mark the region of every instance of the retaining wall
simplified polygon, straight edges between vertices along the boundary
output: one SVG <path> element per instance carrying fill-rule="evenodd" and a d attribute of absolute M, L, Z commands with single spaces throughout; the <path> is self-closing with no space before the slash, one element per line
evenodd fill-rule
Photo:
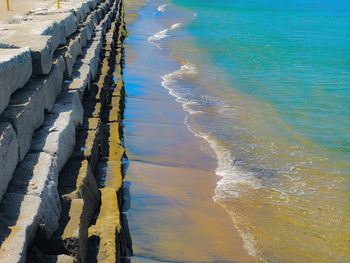
<path fill-rule="evenodd" d="M 120 138 L 124 96 L 121 72 L 122 54 L 122 41 L 125 34 L 123 20 L 123 0 L 70 0 L 63 2 L 61 11 L 45 10 L 36 10 L 10 24 L 0 26 L 0 262 L 97 262 L 118 262 L 123 254 L 123 232 L 120 221 L 118 193 L 122 183 L 122 161 L 124 151 Z"/>

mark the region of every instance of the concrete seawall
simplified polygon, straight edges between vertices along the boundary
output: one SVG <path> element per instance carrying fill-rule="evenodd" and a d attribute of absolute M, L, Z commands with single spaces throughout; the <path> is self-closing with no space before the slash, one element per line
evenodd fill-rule
<path fill-rule="evenodd" d="M 120 220 L 119 208 L 121 201 L 119 191 L 122 184 L 122 161 L 124 150 L 121 141 L 121 125 L 124 103 L 124 90 L 122 78 L 122 42 L 125 36 L 123 2 L 114 0 L 71 0 L 63 2 L 61 11 L 47 9 L 31 11 L 25 16 L 0 26 L 0 262 L 119 262 L 125 251 L 125 240 Z"/>

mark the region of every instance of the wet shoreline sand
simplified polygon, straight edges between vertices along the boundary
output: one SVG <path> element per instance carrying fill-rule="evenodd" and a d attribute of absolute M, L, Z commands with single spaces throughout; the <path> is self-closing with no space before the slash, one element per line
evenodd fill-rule
<path fill-rule="evenodd" d="M 125 44 L 126 54 L 126 63 L 124 77 L 127 96 L 124 125 L 124 134 L 129 164 L 125 181 L 124 191 L 128 200 L 123 210 L 126 215 L 132 241 L 133 255 L 131 262 L 255 262 L 254 258 L 249 256 L 243 246 L 242 240 L 235 228 L 229 215 L 212 199 L 218 178 L 214 172 L 217 162 L 208 152 L 208 145 L 189 131 L 184 123 L 185 113 L 180 105 L 161 85 L 161 76 L 178 69 L 176 63 L 170 60 L 167 54 L 157 52 L 156 48 L 147 42 L 147 33 L 141 29 L 143 21 L 136 20 L 132 25 L 129 19 L 127 26 L 129 37 Z M 126 6 L 126 19 L 128 16 L 128 6 Z M 135 14 L 135 8 L 130 12 Z"/>

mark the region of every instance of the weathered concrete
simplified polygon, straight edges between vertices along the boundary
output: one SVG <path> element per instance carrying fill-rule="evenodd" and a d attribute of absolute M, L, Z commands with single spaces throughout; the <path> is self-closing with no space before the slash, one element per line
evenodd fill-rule
<path fill-rule="evenodd" d="M 77 138 L 76 149 L 78 149 L 74 152 L 73 157 L 76 158 L 81 159 L 85 159 L 89 160 L 90 165 L 92 169 L 96 169 L 95 168 L 99 160 L 99 141 L 98 130 L 90 130 L 88 131 L 84 131 L 80 132 Z"/>
<path fill-rule="evenodd" d="M 8 104 L 11 94 L 23 86 L 29 79 L 32 73 L 32 62 L 30 50 L 28 48 L 12 49 L 0 49 L 0 113 L 1 114 Z"/>
<path fill-rule="evenodd" d="M 82 44 L 80 38 L 80 33 L 70 39 L 67 45 L 67 47 L 62 48 L 60 52 L 64 52 L 64 57 L 66 65 L 65 75 L 65 79 L 70 79 L 72 75 L 74 65 L 75 65 L 78 55 L 79 57 L 82 53 Z"/>
<path fill-rule="evenodd" d="M 87 64 L 82 63 L 81 60 L 78 60 L 75 65 L 73 71 L 72 80 L 64 85 L 63 89 L 68 90 L 77 90 L 80 92 L 81 98 L 82 100 L 82 97 L 85 91 L 90 89 L 90 82 L 91 84 L 90 77 L 90 66 Z"/>
<path fill-rule="evenodd" d="M 0 122 L 0 180 L 0 202 L 4 194 L 11 179 L 13 173 L 15 169 L 18 162 L 18 145 L 17 136 L 11 124 L 6 122 Z"/>
<path fill-rule="evenodd" d="M 60 206 L 56 183 L 57 179 L 57 165 L 55 159 L 51 156 L 44 153 L 38 154 L 29 154 L 26 158 L 17 168 L 8 190 L 0 204 L 0 233 L 1 247 L 0 254 L 1 262 L 25 262 L 28 247 L 33 239 L 36 231 L 40 224 L 48 236 L 57 229 L 60 211 Z"/>
<path fill-rule="evenodd" d="M 0 205 L 0 240 L 2 241 L 0 253 L 0 258 L 3 263 L 26 262 L 26 251 L 31 242 L 40 221 L 40 214 L 38 213 L 41 201 L 39 197 L 30 195 L 15 194 L 11 193 L 5 195 Z"/>
<path fill-rule="evenodd" d="M 78 118 L 83 119 L 83 116 L 77 117 L 71 113 L 74 107 L 73 105 L 74 101 L 72 101 L 68 104 L 59 105 L 60 109 L 54 108 L 53 111 L 54 113 L 48 115 L 43 126 L 40 130 L 36 132 L 33 138 L 31 147 L 31 151 L 38 152 L 43 151 L 57 157 L 58 166 L 60 171 L 64 166 L 67 161 L 70 157 L 73 151 L 75 145 L 76 137 L 75 129 L 78 122 L 79 124 Z"/>
<path fill-rule="evenodd" d="M 50 74 L 42 78 L 30 80 L 24 87 L 13 94 L 10 100 L 9 106 L 5 110 L 0 120 L 10 122 L 16 130 L 19 144 L 19 152 L 20 160 L 23 160 L 30 147 L 31 140 L 35 130 L 41 126 L 44 120 L 44 110 L 51 110 L 57 97 L 61 93 L 62 86 L 64 63 L 62 58 L 58 58 L 54 65 Z"/>
<path fill-rule="evenodd" d="M 90 66 L 90 75 L 92 80 L 96 78 L 97 76 L 99 65 L 100 59 L 99 61 L 100 54 L 102 50 L 103 45 L 102 43 L 103 39 L 101 36 L 100 38 L 94 37 L 91 46 L 86 49 L 83 50 L 83 57 L 82 62 Z"/>
<path fill-rule="evenodd" d="M 0 48 L 6 49 L 7 48 L 13 49 L 16 48 L 24 48 L 29 47 L 31 52 L 32 60 L 32 64 L 33 74 L 48 74 L 51 70 L 53 50 L 52 45 L 52 36 L 47 36 L 28 34 L 25 30 L 21 31 L 17 31 L 13 29 L 14 25 L 8 25 L 5 29 L 3 25 L 0 28 Z"/>
<path fill-rule="evenodd" d="M 59 182 L 59 190 L 60 194 L 63 198 L 67 200 L 78 199 L 82 199 L 89 205 L 87 208 L 87 212 L 89 220 L 91 220 L 100 200 L 100 194 L 93 174 L 88 161 L 86 160 L 81 160 L 71 159 L 60 173 Z"/>
<path fill-rule="evenodd" d="M 99 249 L 97 257 L 97 262 L 117 262 L 117 258 L 120 257 L 118 242 L 118 234 L 121 230 L 120 213 L 118 207 L 118 201 L 116 191 L 116 189 L 108 188 L 102 188 L 101 191 L 101 206 L 99 215 L 96 224 L 89 228 L 89 236 L 95 236 L 99 238 Z"/>
<path fill-rule="evenodd" d="M 7 190 L 7 193 L 14 193 L 26 195 L 31 195 L 39 197 L 41 201 L 40 206 L 41 211 L 33 211 L 33 213 L 40 213 L 44 232 L 49 236 L 58 228 L 58 222 L 61 210 L 57 188 L 58 178 L 58 170 L 56 158 L 43 152 L 39 153 L 28 154 L 22 162 L 18 166 L 15 172 Z"/>
<path fill-rule="evenodd" d="M 104 139 L 100 135 L 101 122 L 100 118 L 103 108 L 96 93 L 96 87 L 91 87 L 92 80 L 96 78 L 99 72 L 104 75 L 101 79 L 102 87 L 109 87 L 110 78 L 105 75 L 111 73 L 106 67 L 99 71 L 100 57 L 106 32 L 111 25 L 111 20 L 114 16 L 116 4 L 112 7 L 113 0 L 108 0 L 95 10 L 98 0 L 88 0 L 82 5 L 81 0 L 68 0 L 62 3 L 62 10 L 60 14 L 49 9 L 33 11 L 27 20 L 20 23 L 37 25 L 37 29 L 32 28 L 29 34 L 38 35 L 33 38 L 49 37 L 49 52 L 53 52 L 60 45 L 67 43 L 64 54 L 55 53 L 51 70 L 44 73 L 43 57 L 39 57 L 34 64 L 39 64 L 41 72 L 36 74 L 21 90 L 14 93 L 9 106 L 1 117 L 12 129 L 13 138 L 30 143 L 30 152 L 26 153 L 25 146 L 13 147 L 23 160 L 18 166 L 8 187 L 4 198 L 0 204 L 0 229 L 4 229 L 0 234 L 0 261 L 8 256 L 7 262 L 26 262 L 27 247 L 33 245 L 41 249 L 45 248 L 36 242 L 44 235 L 51 245 L 59 245 L 50 252 L 43 250 L 38 252 L 39 258 L 31 257 L 29 262 L 85 262 L 88 251 L 88 230 L 100 201 L 100 192 L 97 186 L 95 177 L 92 171 L 100 160 L 100 142 Z M 111 176 L 104 181 L 108 189 L 103 189 L 103 205 L 97 221 L 91 233 L 100 237 L 99 262 L 115 262 L 120 255 L 119 236 L 121 229 L 119 214 L 117 192 L 121 184 L 121 159 L 124 153 L 120 148 L 119 131 L 119 123 L 107 124 L 108 136 L 111 130 L 118 141 L 109 141 L 118 145 L 110 147 L 105 151 L 107 158 L 118 158 L 114 161 L 104 159 L 108 166 L 107 173 L 115 173 L 117 177 Z M 61 170 L 59 180 L 59 196 L 57 190 L 57 174 Z M 69 78 L 62 86 L 63 72 L 66 68 L 65 78 Z M 77 127 L 82 124 L 84 118 L 84 123 L 76 137 Z M 82 100 L 87 107 L 87 112 L 83 111 Z M 66 165 L 75 148 L 76 153 Z M 41 56 L 43 51 L 39 47 L 37 54 Z M 80 164 L 77 174 L 73 170 Z M 112 45 L 114 41 L 109 41 L 106 45 Z M 5 114 L 11 107 L 13 112 Z M 0 122 L 0 144 L 2 138 Z M 113 52 L 108 52 L 106 56 L 111 56 Z M 49 74 L 46 76 L 38 76 L 38 74 Z M 37 129 L 31 139 L 34 129 Z M 32 239 L 36 236 L 34 244 Z"/>
<path fill-rule="evenodd" d="M 83 120 L 84 111 L 81 104 L 80 95 L 78 91 L 76 90 L 66 90 L 68 91 L 63 91 L 57 101 L 53 110 L 52 111 L 53 114 L 57 114 L 58 115 L 64 112 L 68 112 L 71 114 L 71 118 L 74 126 L 76 127 L 81 124 L 82 124 Z"/>
<path fill-rule="evenodd" d="M 66 255 L 49 255 L 45 254 L 37 249 L 32 249 L 32 250 L 28 256 L 27 261 L 27 263 L 78 263 L 78 261 L 74 258 L 70 256 Z"/>
<path fill-rule="evenodd" d="M 62 200 L 63 212 L 60 221 L 60 226 L 58 230 L 51 239 L 39 241 L 40 247 L 47 253 L 52 254 L 63 253 L 68 254 L 79 260 L 79 262 L 86 262 L 88 235 L 88 228 L 98 207 L 100 200 L 100 194 L 98 189 L 92 172 L 87 161 L 70 160 L 60 174 L 59 181 L 59 190 Z"/>
<path fill-rule="evenodd" d="M 40 87 L 35 87 L 28 89 L 23 89 L 16 93 L 11 97 L 10 104 L 6 109 L 2 115 L 0 120 L 10 122 L 16 130 L 19 146 L 19 155 L 20 161 L 24 159 L 24 157 L 28 151 L 30 146 L 31 139 L 35 130 L 43 123 L 44 117 L 44 104 L 43 106 L 44 97 L 42 91 Z"/>

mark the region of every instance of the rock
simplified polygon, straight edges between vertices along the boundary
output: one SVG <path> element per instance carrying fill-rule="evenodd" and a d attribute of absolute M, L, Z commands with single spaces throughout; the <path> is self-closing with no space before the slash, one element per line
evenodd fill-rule
<path fill-rule="evenodd" d="M 79 91 L 81 100 L 82 100 L 83 95 L 85 92 L 85 90 L 90 90 L 90 66 L 81 62 L 81 60 L 78 60 L 74 66 L 72 78 L 72 81 L 64 85 L 64 89 L 67 90 L 77 90 Z"/>
<path fill-rule="evenodd" d="M 17 136 L 15 131 L 10 123 L 5 122 L 1 122 L 0 125 L 0 202 L 3 196 L 12 177 L 12 175 L 17 165 L 18 161 L 18 149 L 19 151 L 18 145 Z"/>
<path fill-rule="evenodd" d="M 8 187 L 7 192 L 8 193 L 27 195 L 34 196 L 40 198 L 40 210 L 38 211 L 32 210 L 40 215 L 42 227 L 47 236 L 51 236 L 57 229 L 61 210 L 60 201 L 57 189 L 58 179 L 58 168 L 56 158 L 43 152 L 41 153 L 36 153 L 28 154 L 22 162 L 18 166 L 13 175 L 13 177 Z"/>
<path fill-rule="evenodd" d="M 78 263 L 78 261 L 74 258 L 70 256 L 66 255 L 48 255 L 44 253 L 35 247 L 30 250 L 27 260 L 27 263 Z"/>
<path fill-rule="evenodd" d="M 0 95 L 0 115 L 8 104 L 11 94 L 15 92 L 18 89 L 24 86 L 24 85 L 29 79 L 32 74 L 32 62 L 30 50 L 27 48 L 21 48 L 17 49 L 0 49 Z"/>
<path fill-rule="evenodd" d="M 73 153 L 74 158 L 83 159 L 89 160 L 89 163 L 92 169 L 94 170 L 99 160 L 99 141 L 98 130 L 90 130 L 86 131 L 81 131 L 77 137 L 76 147 L 76 151 Z"/>
<path fill-rule="evenodd" d="M 43 103 L 44 109 L 50 112 L 52 109 L 57 98 L 62 90 L 63 77 L 63 73 L 65 68 L 65 63 L 63 57 L 59 57 L 54 60 L 52 68 L 50 74 L 42 77 L 30 80 L 24 88 L 27 89 L 32 89 L 39 88 L 43 94 L 43 99 L 44 97 Z"/>
<path fill-rule="evenodd" d="M 63 58 L 58 58 L 55 62 L 49 75 L 47 75 L 38 79 L 32 79 L 24 87 L 13 94 L 10 100 L 9 106 L 5 110 L 0 120 L 10 122 L 16 130 L 19 144 L 19 151 L 20 161 L 22 160 L 30 148 L 31 140 L 35 130 L 41 126 L 44 120 L 44 111 L 46 110 L 51 111 L 57 96 L 61 93 L 62 87 L 64 64 Z"/>
<path fill-rule="evenodd" d="M 81 55 L 82 53 L 82 45 L 80 39 L 80 34 L 76 35 L 76 36 L 69 40 L 66 50 L 64 58 L 65 58 L 66 66 L 65 77 L 66 79 L 70 79 L 72 75 L 74 65 L 77 59 L 77 57 Z"/>
<path fill-rule="evenodd" d="M 25 195 L 13 193 L 7 193 L 4 197 L 0 204 L 0 240 L 2 240 L 0 248 L 0 257 L 2 263 L 12 263 L 17 262 L 22 263 L 26 263 L 26 252 L 34 236 L 40 222 L 41 217 L 39 212 L 41 200 L 39 197 L 31 195 Z"/>
<path fill-rule="evenodd" d="M 32 68 L 33 74 L 37 75 L 44 74 L 48 74 L 51 69 L 53 52 L 52 43 L 52 37 L 50 36 L 36 35 L 30 34 L 25 31 L 17 30 L 19 31 L 12 31 L 12 33 L 4 33 L 6 34 L 0 32 L 0 48 L 6 49 L 22 48 L 29 47 L 31 52 L 32 60 Z M 7 32 L 7 30 L 3 31 Z"/>
<path fill-rule="evenodd" d="M 120 235 L 121 231 L 120 213 L 118 207 L 118 201 L 116 191 L 116 189 L 110 188 L 102 188 L 101 191 L 101 205 L 100 212 L 97 219 L 96 224 L 89 228 L 89 235 L 90 237 L 94 236 L 99 238 L 99 245 L 97 258 L 97 262 L 117 262 L 117 258 L 120 257 L 120 253 L 118 243 L 118 236 Z"/>
<path fill-rule="evenodd" d="M 47 253 L 52 254 L 63 253 L 68 254 L 80 260 L 78 262 L 86 262 L 88 233 L 88 227 L 93 218 L 100 201 L 100 194 L 98 189 L 92 172 L 87 161 L 70 160 L 60 174 L 59 181 L 59 191 L 62 198 L 63 213 L 60 222 L 60 227 L 53 237 L 49 240 L 41 240 L 40 243 L 42 249 Z"/>
<path fill-rule="evenodd" d="M 3 113 L 1 117 L 1 121 L 6 121 L 11 123 L 16 131 L 19 145 L 19 158 L 21 162 L 28 151 L 29 151 L 31 140 L 35 130 L 40 127 L 44 120 L 44 107 L 43 103 L 44 99 L 42 89 L 43 88 L 34 86 L 29 89 L 21 89 L 20 92 L 17 92 L 11 97 L 10 104 Z"/>
<path fill-rule="evenodd" d="M 92 43 L 90 47 L 87 49 L 83 50 L 83 57 L 82 62 L 90 66 L 90 75 L 92 80 L 94 80 L 97 76 L 99 66 L 100 58 L 100 54 L 102 50 L 102 38 L 94 38 Z"/>
<path fill-rule="evenodd" d="M 82 124 L 83 122 L 84 111 L 81 103 L 79 91 L 77 90 L 66 90 L 68 91 L 63 91 L 57 101 L 53 110 L 52 109 L 52 113 L 57 114 L 59 114 L 65 112 L 69 112 L 71 115 L 72 121 L 74 126 L 77 127 L 77 126 Z"/>
<path fill-rule="evenodd" d="M 45 120 L 42 128 L 36 132 L 33 138 L 31 147 L 31 151 L 35 152 L 39 152 L 43 151 L 53 156 L 56 156 L 58 164 L 59 170 L 60 172 L 65 164 L 72 154 L 75 144 L 76 139 L 75 126 L 75 122 L 69 109 L 72 105 L 68 105 L 66 110 L 59 113 L 49 114 Z"/>

